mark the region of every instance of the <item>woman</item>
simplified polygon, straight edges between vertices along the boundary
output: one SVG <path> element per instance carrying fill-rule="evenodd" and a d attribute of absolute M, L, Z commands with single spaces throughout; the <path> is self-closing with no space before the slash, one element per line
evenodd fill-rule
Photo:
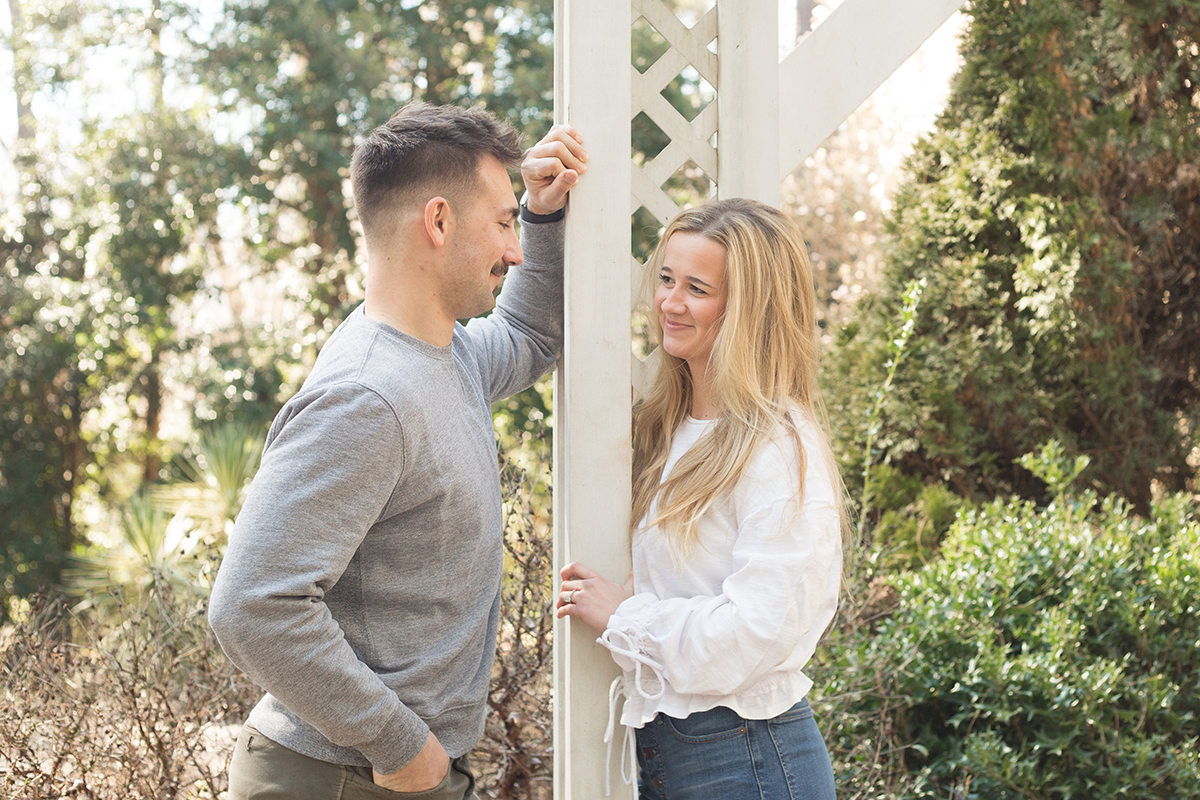
<path fill-rule="evenodd" d="M 640 795 L 654 800 L 835 799 L 834 781 L 828 754 L 805 697 L 813 683 L 802 670 L 836 611 L 842 561 L 843 512 L 841 487 L 825 433 L 817 380 L 819 343 L 812 280 L 805 244 L 794 223 L 778 211 L 751 200 L 718 201 L 683 212 L 669 224 L 648 265 L 657 279 L 652 320 L 664 353 L 656 382 L 635 413 L 632 592 L 579 563 L 564 566 L 557 613 L 593 627 L 623 672 L 623 724 L 636 728 Z"/>

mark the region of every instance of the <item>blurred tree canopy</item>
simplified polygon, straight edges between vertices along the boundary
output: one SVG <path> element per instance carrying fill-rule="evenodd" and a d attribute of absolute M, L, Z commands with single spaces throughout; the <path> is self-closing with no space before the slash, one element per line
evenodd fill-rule
<path fill-rule="evenodd" d="M 417 99 L 439 104 L 483 102 L 495 112 L 509 115 L 519 127 L 542 132 L 552 115 L 552 58 L 549 51 L 552 26 L 549 4 L 527 0 L 502 7 L 486 0 L 458 2 L 314 2 L 230 0 L 223 18 L 203 44 L 196 75 L 218 99 L 220 111 L 251 122 L 241 140 L 244 162 L 226 185 L 244 205 L 257 227 L 254 254 L 268 266 L 282 257 L 281 248 L 298 256 L 300 269 L 312 278 L 306 300 L 318 326 L 330 330 L 348 311 L 347 277 L 355 265 L 356 248 L 346 177 L 355 139 L 385 121 L 402 104 Z"/>
<path fill-rule="evenodd" d="M 231 0 L 222 6 L 164 0 L 11 2 L 14 17 L 11 37 L 20 131 L 10 155 L 20 180 L 0 212 L 0 601 L 58 581 L 66 554 L 82 543 L 77 506 L 81 493 L 101 501 L 124 500 L 145 485 L 180 475 L 191 452 L 178 449 L 190 430 L 232 421 L 265 425 L 302 378 L 318 346 L 362 295 L 347 167 L 355 142 L 411 99 L 486 105 L 532 135 L 545 132 L 552 114 L 552 5 L 544 0 L 521 0 L 502 6 L 487 2 L 291 2 Z"/>
<path fill-rule="evenodd" d="M 934 132 L 916 146 L 891 218 L 882 289 L 843 330 L 830 374 L 845 381 L 831 396 L 843 453 L 860 455 L 868 415 L 889 356 L 907 285 L 919 277 L 927 281 L 903 366 L 883 404 L 873 460 L 888 465 L 879 475 L 912 484 L 879 485 L 879 498 L 918 515 L 922 487 L 941 483 L 972 503 L 1008 494 L 1045 501 L 1045 485 L 1017 463 L 1020 456 L 1052 438 L 1092 459 L 1085 477 L 1101 494 L 1118 493 L 1147 514 L 1154 486 L 1177 492 L 1194 480 L 1200 401 L 1200 19 L 1200 6 L 1181 0 L 1138 2 L 1078 0 L 976 0 L 966 6 L 971 20 L 951 98 Z M 861 473 L 861 461 L 846 468 L 848 476 Z"/>

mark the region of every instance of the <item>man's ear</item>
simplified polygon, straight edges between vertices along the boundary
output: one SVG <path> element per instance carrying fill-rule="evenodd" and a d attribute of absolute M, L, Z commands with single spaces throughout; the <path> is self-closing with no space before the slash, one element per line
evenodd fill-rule
<path fill-rule="evenodd" d="M 425 231 L 433 244 L 438 247 L 444 246 L 447 237 L 452 227 L 453 221 L 452 211 L 447 200 L 440 195 L 429 200 L 425 205 L 423 219 Z"/>

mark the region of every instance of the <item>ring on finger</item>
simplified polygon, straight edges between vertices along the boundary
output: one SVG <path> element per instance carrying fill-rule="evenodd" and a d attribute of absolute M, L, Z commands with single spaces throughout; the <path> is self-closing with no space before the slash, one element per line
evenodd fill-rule
<path fill-rule="evenodd" d="M 574 598 L 573 600 L 574 595 L 579 589 L 575 589 L 570 591 L 568 595 L 567 604 L 574 604 Z"/>

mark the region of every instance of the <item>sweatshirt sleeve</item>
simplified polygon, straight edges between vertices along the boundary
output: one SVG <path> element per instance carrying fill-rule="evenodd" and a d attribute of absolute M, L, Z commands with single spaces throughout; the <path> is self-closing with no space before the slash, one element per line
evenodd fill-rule
<path fill-rule="evenodd" d="M 380 772 L 393 772 L 412 760 L 424 745 L 430 729 L 354 652 L 324 601 L 326 592 L 338 581 L 369 529 L 381 516 L 404 470 L 404 435 L 392 408 L 374 392 L 349 381 L 293 399 L 275 423 L 259 469 L 233 531 L 211 595 L 208 619 L 224 651 L 240 669 L 333 743 L 359 750 Z"/>
<path fill-rule="evenodd" d="M 470 320 L 463 328 L 467 346 L 480 365 L 488 401 L 493 402 L 529 387 L 542 375 L 554 367 L 561 355 L 563 336 L 563 269 L 565 222 L 561 219 L 550 222 L 532 222 L 522 215 L 521 237 L 524 262 L 511 270 L 498 299 L 495 311 L 487 317 Z"/>
<path fill-rule="evenodd" d="M 797 459 L 786 442 L 776 441 L 766 447 L 734 491 L 734 502 L 738 504 L 736 538 L 732 552 L 731 571 L 717 596 L 660 598 L 643 591 L 619 605 L 600 640 L 623 670 L 634 672 L 637 691 L 652 699 L 662 692 L 662 681 L 678 694 L 730 696 L 750 692 L 762 678 L 785 662 L 806 663 L 836 610 L 836 594 L 841 565 L 840 517 L 829 472 L 820 463 L 819 451 L 810 447 L 802 507 L 796 505 Z"/>

